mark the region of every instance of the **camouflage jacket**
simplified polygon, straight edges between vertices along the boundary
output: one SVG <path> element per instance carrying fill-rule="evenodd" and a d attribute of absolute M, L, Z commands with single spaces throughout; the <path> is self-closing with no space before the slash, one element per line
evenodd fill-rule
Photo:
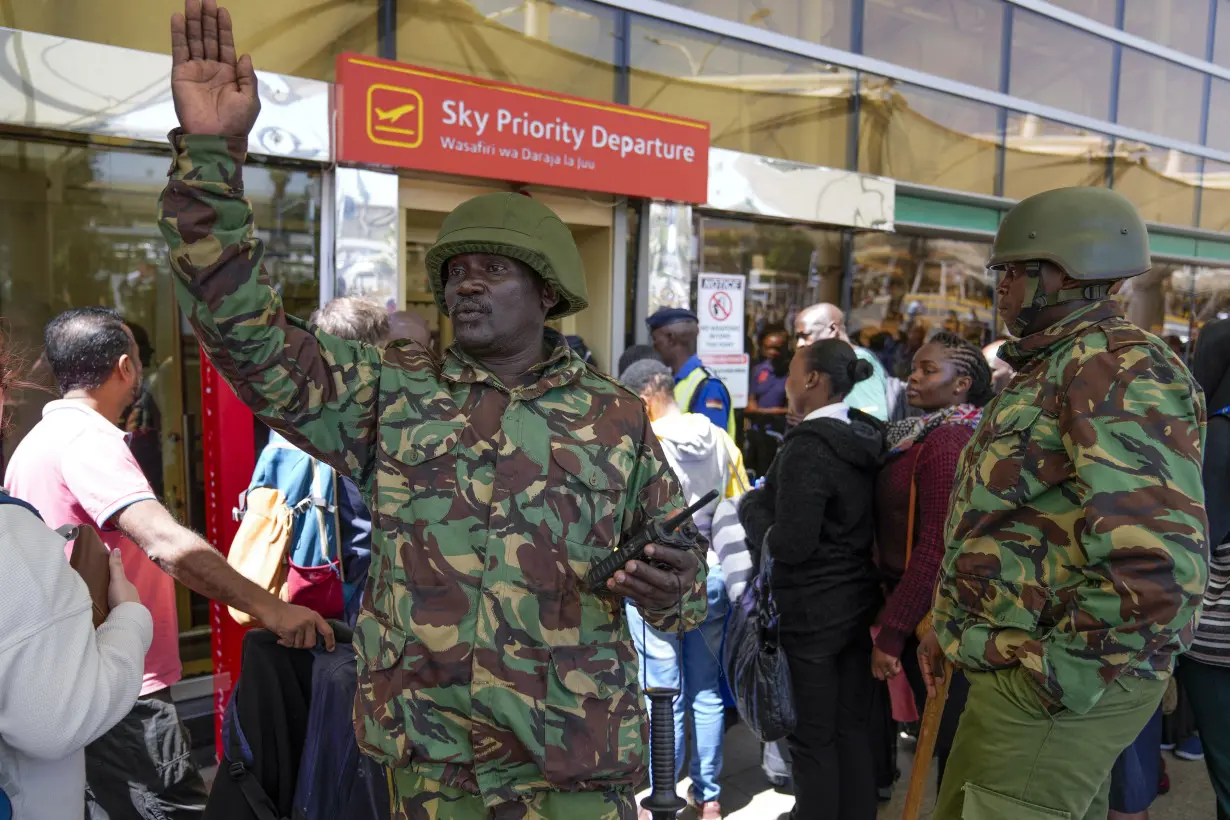
<path fill-rule="evenodd" d="M 1187 369 L 1163 342 L 1126 321 L 1115 301 L 1103 301 L 1080 311 L 1048 329 L 1002 347 L 1000 353 L 1018 372 L 1012 383 L 985 409 L 982 421 L 960 458 L 947 524 L 947 547 L 932 618 L 944 652 L 963 668 L 986 670 L 1022 664 L 1052 700 L 1080 714 L 1091 710 L 1113 679 L 1123 674 L 1164 680 L 1172 671 L 1174 656 L 1189 647 L 1206 578 L 1207 545 L 1201 469 L 1205 414 L 1202 396 Z"/>
<path fill-rule="evenodd" d="M 509 802 L 539 790 L 603 790 L 640 782 L 646 766 L 647 727 L 638 684 L 638 663 L 619 602 L 591 595 L 579 583 L 588 566 L 651 518 L 666 515 L 686 506 L 637 396 L 588 368 L 555 333 L 553 355 L 539 367 L 535 384 L 510 390 L 455 348 L 439 360 L 411 342 L 384 349 L 343 341 L 289 318 L 260 268 L 264 245 L 253 234 L 252 211 L 242 192 L 243 142 L 171 133 L 176 158 L 161 201 L 160 228 L 169 245 L 178 296 L 204 350 L 238 395 L 261 419 L 296 445 L 355 478 L 371 505 L 374 522 L 372 565 L 354 641 L 360 662 L 355 728 L 362 750 L 387 766 L 413 768 L 427 777 L 482 796 L 488 806 Z M 702 573 L 679 607 L 644 614 L 659 629 L 692 628 L 705 618 L 704 544 L 699 545 Z"/>

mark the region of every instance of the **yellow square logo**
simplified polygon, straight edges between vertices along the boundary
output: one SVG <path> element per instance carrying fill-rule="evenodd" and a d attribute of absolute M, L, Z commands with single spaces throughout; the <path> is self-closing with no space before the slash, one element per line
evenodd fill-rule
<path fill-rule="evenodd" d="M 370 141 L 378 144 L 408 148 L 418 148 L 422 141 L 424 116 L 422 96 L 412 89 L 383 84 L 372 84 L 367 92 L 367 130 Z"/>

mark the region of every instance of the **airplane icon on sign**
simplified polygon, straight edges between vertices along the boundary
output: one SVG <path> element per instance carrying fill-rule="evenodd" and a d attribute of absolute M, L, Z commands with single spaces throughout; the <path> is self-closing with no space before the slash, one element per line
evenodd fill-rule
<path fill-rule="evenodd" d="M 422 141 L 424 124 L 424 104 L 422 96 L 415 89 L 378 83 L 369 87 L 367 93 L 367 136 L 373 143 L 403 148 L 418 148 Z"/>
<path fill-rule="evenodd" d="M 379 108 L 375 108 L 375 113 L 379 121 L 395 123 L 403 117 L 415 110 L 417 106 L 411 102 L 386 111 Z"/>

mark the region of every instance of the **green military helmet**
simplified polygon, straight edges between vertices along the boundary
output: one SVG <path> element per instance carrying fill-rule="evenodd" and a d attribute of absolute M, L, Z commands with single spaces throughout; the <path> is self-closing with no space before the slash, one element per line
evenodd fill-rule
<path fill-rule="evenodd" d="M 1146 226 L 1135 208 L 1125 197 L 1109 189 L 1092 187 L 1067 187 L 1039 193 L 1022 200 L 1005 215 L 996 234 L 988 268 L 995 269 L 1013 262 L 1048 261 L 1062 268 L 1072 279 L 1080 281 L 1108 282 L 1138 275 L 1150 270 L 1151 264 Z"/>
<path fill-rule="evenodd" d="M 441 311 L 447 313 L 444 294 L 444 267 L 452 257 L 467 253 L 484 253 L 505 256 L 524 263 L 557 289 L 561 301 L 550 311 L 549 318 L 558 319 L 584 310 L 588 305 L 585 277 L 580 255 L 571 232 L 551 209 L 539 202 L 522 194 L 509 192 L 477 196 L 461 204 L 446 217 L 435 243 L 427 253 L 425 262 L 431 290 Z"/>

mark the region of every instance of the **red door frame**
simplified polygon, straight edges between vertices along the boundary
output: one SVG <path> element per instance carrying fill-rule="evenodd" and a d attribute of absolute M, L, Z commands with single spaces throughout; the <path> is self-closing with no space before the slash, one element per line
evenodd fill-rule
<path fill-rule="evenodd" d="M 203 466 L 205 474 L 205 516 L 207 540 L 225 556 L 239 526 L 233 515 L 240 496 L 248 487 L 255 467 L 254 415 L 235 395 L 202 351 L 201 364 Z M 240 667 L 243 636 L 247 628 L 239 625 L 231 618 L 225 606 L 210 602 L 210 618 L 214 681 L 215 746 L 219 759 L 224 755 L 221 736 L 223 714 Z"/>

